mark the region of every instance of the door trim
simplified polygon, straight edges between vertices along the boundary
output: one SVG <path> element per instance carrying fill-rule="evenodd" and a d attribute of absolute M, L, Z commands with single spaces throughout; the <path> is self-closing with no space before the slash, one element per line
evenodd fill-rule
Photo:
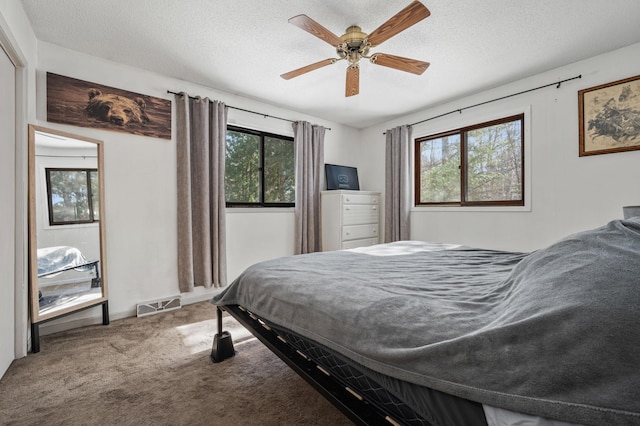
<path fill-rule="evenodd" d="M 27 355 L 29 342 L 28 311 L 28 254 L 27 187 L 28 176 L 27 157 L 28 87 L 28 61 L 12 34 L 4 18 L 0 13 L 0 47 L 6 54 L 15 67 L 15 205 L 15 265 L 14 270 L 15 292 L 14 311 L 15 315 L 14 324 L 15 335 L 14 350 L 14 358 L 20 358 Z"/>

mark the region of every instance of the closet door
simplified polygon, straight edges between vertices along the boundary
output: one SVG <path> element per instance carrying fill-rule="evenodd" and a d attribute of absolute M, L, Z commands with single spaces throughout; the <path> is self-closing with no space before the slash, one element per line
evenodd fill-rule
<path fill-rule="evenodd" d="M 0 46 L 0 272 L 0 377 L 4 374 L 14 358 L 15 336 L 15 236 L 16 193 L 15 156 L 15 68 L 3 49 Z"/>

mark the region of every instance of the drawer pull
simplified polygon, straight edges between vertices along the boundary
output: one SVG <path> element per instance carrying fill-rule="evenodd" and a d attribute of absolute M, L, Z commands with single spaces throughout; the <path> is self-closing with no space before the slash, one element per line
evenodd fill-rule
<path fill-rule="evenodd" d="M 377 208 L 378 207 L 374 206 L 373 205 L 372 210 L 376 211 L 374 210 L 377 210 Z"/>

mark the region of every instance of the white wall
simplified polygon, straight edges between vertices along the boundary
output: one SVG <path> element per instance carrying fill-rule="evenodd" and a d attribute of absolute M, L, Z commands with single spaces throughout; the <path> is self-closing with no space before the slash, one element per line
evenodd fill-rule
<path fill-rule="evenodd" d="M 37 124 L 104 141 L 105 221 L 107 236 L 107 276 L 111 319 L 134 314 L 136 303 L 179 294 L 177 282 L 176 175 L 175 125 L 171 141 L 122 133 L 62 125 L 46 122 L 46 71 L 161 98 L 174 99 L 166 90 L 204 96 L 223 101 L 228 105 L 292 120 L 305 120 L 333 129 L 325 133 L 325 160 L 346 164 L 357 164 L 359 150 L 359 132 L 355 129 L 219 91 L 39 42 L 38 48 L 37 95 Z M 294 215 L 292 209 L 227 209 L 228 275 L 230 281 L 250 264 L 266 259 L 293 254 Z M 293 136 L 293 131 L 289 122 L 231 109 L 228 116 L 230 124 Z M 98 309 L 54 321 L 42 327 L 42 334 L 64 328 L 61 323 L 82 321 L 89 316 L 94 323 L 101 321 Z M 183 295 L 184 301 L 207 300 L 212 292 L 197 288 L 196 292 Z"/>
<path fill-rule="evenodd" d="M 460 243 L 478 247 L 527 251 L 541 248 L 569 234 L 603 225 L 610 220 L 622 218 L 622 206 L 640 204 L 640 151 L 582 157 L 578 157 L 578 90 L 638 75 L 640 68 L 640 43 L 632 46 L 605 54 L 446 104 L 409 115 L 364 130 L 362 136 L 362 163 L 361 174 L 365 180 L 372 183 L 372 189 L 384 192 L 384 130 L 400 125 L 413 123 L 457 109 L 580 75 L 583 78 L 562 84 L 559 89 L 554 86 L 485 105 L 414 126 L 413 133 L 414 138 L 470 124 L 480 123 L 491 117 L 506 116 L 519 110 L 529 111 L 530 128 L 526 130 L 530 152 L 529 203 L 526 209 L 502 209 L 502 211 L 461 208 L 413 208 L 411 215 L 411 239 Z"/>

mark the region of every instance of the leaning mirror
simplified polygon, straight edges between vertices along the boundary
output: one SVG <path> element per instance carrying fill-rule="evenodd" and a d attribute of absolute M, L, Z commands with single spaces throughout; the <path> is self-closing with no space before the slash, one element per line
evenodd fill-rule
<path fill-rule="evenodd" d="M 31 125 L 29 129 L 29 206 L 30 300 L 32 351 L 39 352 L 39 326 L 44 322 L 96 306 L 102 306 L 103 324 L 109 324 L 105 268 L 105 251 L 103 163 L 102 141 Z"/>

